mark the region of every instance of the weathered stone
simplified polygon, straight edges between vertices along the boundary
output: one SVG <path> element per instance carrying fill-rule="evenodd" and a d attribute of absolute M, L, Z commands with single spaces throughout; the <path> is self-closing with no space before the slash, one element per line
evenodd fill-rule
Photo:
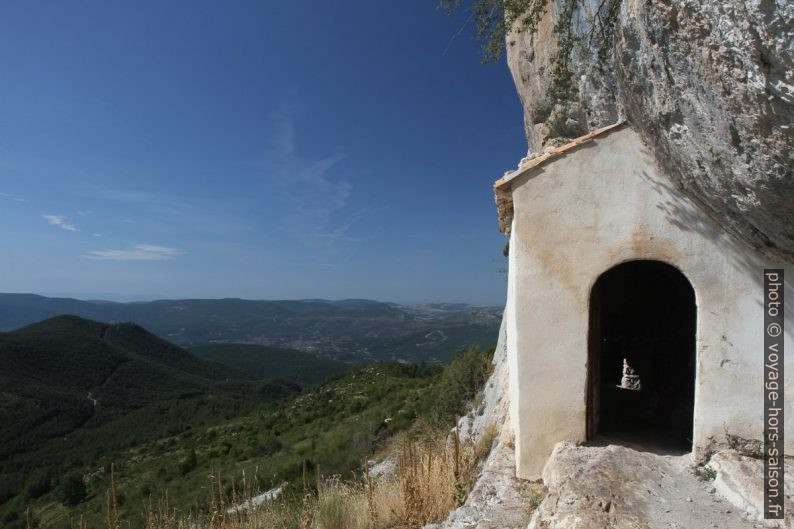
<path fill-rule="evenodd" d="M 424 529 L 522 529 L 526 527 L 530 517 L 526 507 L 528 503 L 527 497 L 528 485 L 515 477 L 515 465 L 514 450 L 498 442 L 491 452 L 477 480 L 464 505 L 455 510 L 441 523 L 428 526 Z"/>
<path fill-rule="evenodd" d="M 724 497 L 739 509 L 745 512 L 753 519 L 763 522 L 763 474 L 763 460 L 744 456 L 733 450 L 716 453 L 708 464 L 717 471 L 713 486 L 718 493 Z M 786 463 L 785 468 L 784 493 L 784 504 L 787 508 L 786 513 L 786 519 L 790 526 L 794 526 L 794 513 L 791 507 L 791 496 L 794 491 L 794 467 Z M 768 527 L 784 526 L 778 523 L 767 523 Z"/>
<path fill-rule="evenodd" d="M 576 446 L 570 443 L 560 443 L 556 447 L 544 470 L 543 476 L 549 492 L 533 516 L 528 529 L 649 529 L 677 527 L 691 529 L 718 527 L 722 529 L 745 529 L 751 525 L 746 516 L 730 511 L 720 499 L 709 493 L 711 485 L 697 479 L 693 474 L 688 456 L 657 455 L 649 452 L 639 452 L 622 446 L 592 447 Z"/>
<path fill-rule="evenodd" d="M 381 461 L 373 460 L 367 462 L 370 464 L 368 471 L 370 478 L 377 481 L 393 478 L 397 472 L 397 462 L 395 456 L 393 454 Z"/>
<path fill-rule="evenodd" d="M 575 47 L 572 62 L 576 92 L 571 105 L 559 105 L 550 86 L 548 70 L 558 48 L 553 26 L 559 14 L 570 0 L 551 0 L 536 34 L 513 34 L 508 37 L 508 62 L 525 109 L 524 118 L 530 153 L 538 153 L 557 136 L 576 137 L 625 117 L 640 134 L 670 179 L 724 226 L 749 245 L 790 261 L 794 258 L 794 173 L 791 166 L 794 155 L 794 3 L 777 0 L 704 2 L 699 0 L 658 1 L 623 0 L 616 11 L 613 43 L 604 61 L 593 41 L 593 20 L 604 20 L 612 0 L 577 0 L 572 20 L 573 33 L 584 45 Z"/>

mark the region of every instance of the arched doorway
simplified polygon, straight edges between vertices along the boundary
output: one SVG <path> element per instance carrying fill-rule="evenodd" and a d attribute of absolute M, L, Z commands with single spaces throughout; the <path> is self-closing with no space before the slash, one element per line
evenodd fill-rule
<path fill-rule="evenodd" d="M 587 414 L 587 435 L 589 440 L 598 434 L 644 444 L 649 443 L 670 448 L 691 449 L 694 405 L 696 308 L 694 290 L 684 275 L 674 267 L 658 261 L 638 260 L 621 264 L 601 274 L 591 291 L 588 363 Z"/>

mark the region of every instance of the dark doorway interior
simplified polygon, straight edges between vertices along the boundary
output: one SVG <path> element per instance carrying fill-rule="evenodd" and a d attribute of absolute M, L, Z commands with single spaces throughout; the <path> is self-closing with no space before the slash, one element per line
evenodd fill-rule
<path fill-rule="evenodd" d="M 598 435 L 640 444 L 645 443 L 677 449 L 691 450 L 694 402 L 696 309 L 694 292 L 689 282 L 676 268 L 658 261 L 631 261 L 608 270 L 597 281 L 591 293 L 590 338 L 588 361 L 588 440 Z"/>

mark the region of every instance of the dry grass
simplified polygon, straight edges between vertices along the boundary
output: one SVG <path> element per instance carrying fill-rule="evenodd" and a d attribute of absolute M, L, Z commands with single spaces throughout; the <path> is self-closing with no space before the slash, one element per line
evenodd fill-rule
<path fill-rule="evenodd" d="M 486 433 L 478 443 L 462 442 L 456 432 L 448 436 L 438 433 L 413 442 L 405 437 L 396 449 L 397 471 L 395 475 L 372 479 L 365 461 L 363 476 L 358 480 L 344 481 L 337 476 L 323 477 L 318 470 L 312 487 L 304 470 L 304 493 L 298 497 L 279 497 L 251 509 L 254 492 L 244 474 L 238 483 L 232 482 L 232 494 L 228 495 L 220 471 L 213 472 L 209 482 L 209 510 L 182 511 L 172 506 L 167 491 L 158 501 L 150 498 L 143 514 L 142 529 L 418 529 L 428 523 L 439 523 L 455 508 L 463 503 L 478 475 L 479 463 L 487 454 L 494 437 L 494 432 Z M 115 474 L 111 468 L 111 485 L 107 492 L 107 529 L 123 529 L 142 526 L 134 521 L 123 520 L 117 502 Z M 87 529 L 82 521 L 74 528 Z"/>
<path fill-rule="evenodd" d="M 531 513 L 538 509 L 538 508 L 548 493 L 546 487 L 541 484 L 530 484 L 528 493 L 527 502 L 525 506 L 527 513 Z"/>
<path fill-rule="evenodd" d="M 478 445 L 471 443 L 461 443 L 456 430 L 448 439 L 444 436 L 438 436 L 419 443 L 404 440 L 397 456 L 397 475 L 374 482 L 365 470 L 364 486 L 369 508 L 369 527 L 374 529 L 389 528 L 413 529 L 442 521 L 450 511 L 462 504 L 477 477 L 480 461 L 487 453 Z"/>
<path fill-rule="evenodd" d="M 360 486 L 340 482 L 336 477 L 326 482 L 316 501 L 314 511 L 314 527 L 321 529 L 369 529 L 372 525 L 370 518 L 370 508 L 368 502 L 367 495 L 363 493 Z"/>

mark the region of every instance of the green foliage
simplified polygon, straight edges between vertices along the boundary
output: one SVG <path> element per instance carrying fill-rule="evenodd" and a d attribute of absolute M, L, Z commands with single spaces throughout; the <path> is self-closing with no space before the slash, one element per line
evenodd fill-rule
<path fill-rule="evenodd" d="M 543 500 L 545 496 L 545 490 L 536 488 L 530 488 L 529 495 L 527 503 L 527 512 L 534 512 L 539 507 Z"/>
<path fill-rule="evenodd" d="M 482 454 L 484 458 L 489 454 L 492 449 L 495 440 L 497 436 L 497 429 L 495 425 L 491 424 L 490 426 L 486 427 L 485 431 L 483 431 L 480 438 L 477 443 L 477 454 Z"/>
<path fill-rule="evenodd" d="M 430 406 L 427 415 L 434 422 L 446 424 L 452 424 L 457 416 L 463 415 L 466 411 L 466 406 L 483 386 L 491 372 L 492 366 L 493 349 L 484 351 L 477 347 L 471 347 L 455 354 L 451 362 L 443 372 L 439 380 L 433 389 Z"/>
<path fill-rule="evenodd" d="M 717 474 L 715 469 L 711 467 L 707 466 L 697 466 L 693 468 L 694 475 L 701 481 L 713 481 L 716 477 Z"/>
<path fill-rule="evenodd" d="M 279 379 L 266 382 L 260 385 L 256 392 L 259 401 L 268 402 L 282 400 L 298 394 L 302 391 L 302 387 L 298 384 L 294 382 L 282 380 Z"/>
<path fill-rule="evenodd" d="M 763 444 L 760 440 L 752 439 L 747 439 L 737 435 L 732 434 L 726 430 L 725 435 L 728 446 L 730 448 L 745 456 L 758 459 L 763 459 L 764 455 L 763 448 Z"/>
<path fill-rule="evenodd" d="M 52 478 L 49 473 L 38 470 L 32 474 L 25 484 L 25 488 L 22 492 L 23 496 L 34 499 L 42 496 L 52 490 Z"/>
<path fill-rule="evenodd" d="M 69 474 L 64 480 L 62 487 L 62 500 L 65 506 L 75 506 L 83 502 L 87 496 L 87 491 L 82 476 L 78 474 Z"/>
<path fill-rule="evenodd" d="M 0 505 L 17 496 L 36 498 L 50 491 L 48 475 L 61 475 L 72 469 L 105 463 L 110 454 L 162 438 L 191 432 L 195 428 L 206 427 L 250 412 L 265 403 L 299 394 L 301 389 L 295 382 L 280 381 L 260 382 L 223 366 L 208 363 L 132 324 L 109 325 L 64 315 L 8 333 L 0 334 L 0 363 L 8 368 L 0 370 L 0 454 Z"/>
<path fill-rule="evenodd" d="M 463 505 L 467 499 L 470 488 L 468 484 L 463 481 L 459 479 L 455 479 L 454 488 L 454 497 L 455 505 L 459 507 Z"/>
<path fill-rule="evenodd" d="M 573 82 L 573 72 L 571 62 L 572 55 L 574 48 L 580 41 L 573 31 L 573 17 L 578 0 L 563 0 L 561 4 L 561 10 L 553 29 L 558 38 L 558 47 L 556 55 L 552 59 L 550 76 L 551 82 L 551 90 L 557 102 L 568 103 L 573 97 L 575 89 Z"/>
<path fill-rule="evenodd" d="M 534 34 L 537 30 L 540 21 L 546 11 L 549 0 L 475 0 L 467 3 L 467 9 L 471 11 L 471 17 L 474 21 L 476 37 L 483 51 L 482 63 L 498 61 L 505 50 L 505 41 L 508 34 L 514 25 L 521 30 Z M 438 7 L 451 15 L 462 9 L 464 4 L 463 0 L 439 0 Z"/>
<path fill-rule="evenodd" d="M 178 471 L 180 475 L 184 476 L 191 471 L 196 467 L 198 462 L 196 453 L 194 449 L 190 449 L 185 457 L 179 461 L 178 467 Z"/>
<path fill-rule="evenodd" d="M 52 489 L 52 478 L 50 474 L 41 470 L 38 470 L 33 472 L 27 480 L 24 487 L 23 494 L 25 496 L 33 499 L 38 498 L 48 492 Z"/>
<path fill-rule="evenodd" d="M 140 505 L 146 503 L 150 494 L 156 499 L 168 490 L 169 498 L 176 504 L 208 508 L 201 492 L 206 486 L 206 477 L 216 469 L 222 469 L 224 476 L 240 476 L 243 471 L 257 489 L 265 490 L 287 481 L 286 490 L 296 493 L 302 490 L 301 475 L 304 462 L 311 474 L 319 464 L 324 475 L 350 475 L 377 446 L 395 433 L 409 427 L 432 405 L 435 385 L 441 381 L 443 368 L 437 366 L 378 363 L 351 371 L 324 384 L 277 402 L 264 403 L 250 410 L 242 409 L 235 417 L 127 447 L 110 451 L 94 464 L 78 459 L 63 468 L 69 471 L 80 469 L 89 479 L 90 489 L 100 492 L 67 512 L 76 517 L 84 513 L 91 526 L 101 526 L 105 498 L 103 492 L 109 487 L 109 461 L 115 460 L 118 489 L 126 494 L 126 502 L 121 508 L 126 520 L 138 515 Z M 0 504 L 0 517 L 11 510 L 23 512 L 29 502 Z M 92 431 L 100 438 L 82 437 L 86 443 L 100 443 L 107 430 Z M 49 509 L 51 495 L 46 494 L 32 504 Z M 66 516 L 64 513 L 48 513 L 50 517 Z M 200 408 L 186 413 L 202 413 Z"/>
<path fill-rule="evenodd" d="M 588 52 L 594 50 L 601 64 L 607 61 L 614 39 L 614 30 L 619 12 L 621 0 L 602 0 L 591 20 L 587 21 L 590 27 L 588 35 L 584 39 L 577 35 L 575 15 L 582 7 L 584 0 L 561 0 L 552 31 L 557 38 L 557 50 L 548 69 L 541 70 L 541 75 L 548 74 L 550 83 L 549 99 L 553 105 L 561 105 L 562 111 L 554 113 L 550 128 L 550 136 L 568 136 L 567 125 L 568 114 L 567 108 L 576 96 L 572 58 L 577 50 Z M 550 0 L 472 0 L 468 2 L 461 0 L 439 0 L 439 8 L 452 15 L 465 7 L 471 12 L 470 17 L 474 21 L 476 37 L 481 46 L 483 63 L 498 61 L 506 49 L 510 33 L 514 30 L 535 35 L 541 20 L 547 12 Z M 514 45 L 512 39 L 509 44 Z"/>
<path fill-rule="evenodd" d="M 284 379 L 303 384 L 316 384 L 322 382 L 335 375 L 348 371 L 351 367 L 344 363 L 296 350 L 251 344 L 229 343 L 213 343 L 191 347 L 188 351 L 205 360 L 220 363 L 252 376 L 263 379 Z"/>
<path fill-rule="evenodd" d="M 0 399 L 0 414 L 11 414 L 28 396 L 21 389 L 23 380 L 42 395 L 41 402 L 55 410 L 46 420 L 59 420 L 57 414 L 71 410 L 66 404 L 87 402 L 91 416 L 54 437 L 40 436 L 41 430 L 17 431 L 22 437 L 16 451 L 0 462 L 0 484 L 12 484 L 0 491 L 0 518 L 14 518 L 8 525 L 23 523 L 19 517 L 30 505 L 50 527 L 68 526 L 69 517 L 85 516 L 89 526 L 101 526 L 110 479 L 110 463 L 115 462 L 119 509 L 126 521 L 139 515 L 141 506 L 167 492 L 174 504 L 207 510 L 206 477 L 221 468 L 224 476 L 240 476 L 243 472 L 258 491 L 286 483 L 285 493 L 298 494 L 302 489 L 302 467 L 314 473 L 319 465 L 324 475 L 345 475 L 360 468 L 361 461 L 393 434 L 413 426 L 417 419 L 432 417 L 446 429 L 465 406 L 462 400 L 471 398 L 482 386 L 489 371 L 490 355 L 475 347 L 456 353 L 449 368 L 423 364 L 376 363 L 341 374 L 319 386 L 303 389 L 294 382 L 279 380 L 263 382 L 202 361 L 134 326 L 112 326 L 76 319 L 58 319 L 36 329 L 0 334 L 0 357 L 15 369 L 0 374 L 10 385 L 1 398 L 14 398 L 9 404 Z M 39 374 L 26 357 L 41 358 L 43 348 L 69 377 L 59 386 L 55 373 L 43 364 Z M 96 360 L 101 376 L 89 372 L 85 377 L 68 366 L 71 361 L 81 363 L 80 354 Z M 56 491 L 47 490 L 46 475 L 67 475 Z M 176 389 L 159 377 L 161 372 L 172 378 Z M 150 376 L 164 387 L 136 378 Z M 6 438 L 6 420 L 2 423 L 0 441 Z M 89 392 L 99 401 L 96 407 L 87 396 Z"/>

